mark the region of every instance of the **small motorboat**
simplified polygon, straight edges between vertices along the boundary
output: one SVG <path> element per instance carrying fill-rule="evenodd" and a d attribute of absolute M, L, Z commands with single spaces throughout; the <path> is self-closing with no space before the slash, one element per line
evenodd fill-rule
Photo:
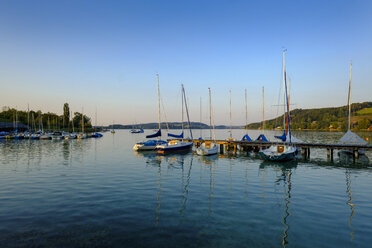
<path fill-rule="evenodd" d="M 141 129 L 131 129 L 130 132 L 135 134 L 140 133 L 144 133 L 144 131 L 141 127 Z"/>

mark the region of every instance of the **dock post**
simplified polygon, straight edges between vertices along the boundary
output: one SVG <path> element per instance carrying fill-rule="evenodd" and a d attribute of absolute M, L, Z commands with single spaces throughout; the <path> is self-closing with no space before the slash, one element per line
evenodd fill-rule
<path fill-rule="evenodd" d="M 306 158 L 307 148 L 303 148 L 301 151 L 302 156 L 305 160 Z"/>
<path fill-rule="evenodd" d="M 330 149 L 330 154 L 331 152 L 330 156 L 331 154 L 331 160 L 333 163 L 333 149 Z"/>
<path fill-rule="evenodd" d="M 223 154 L 224 152 L 224 145 L 222 144 L 220 144 L 220 153 Z"/>
<path fill-rule="evenodd" d="M 306 158 L 309 159 L 310 157 L 310 147 L 307 147 L 306 150 Z"/>

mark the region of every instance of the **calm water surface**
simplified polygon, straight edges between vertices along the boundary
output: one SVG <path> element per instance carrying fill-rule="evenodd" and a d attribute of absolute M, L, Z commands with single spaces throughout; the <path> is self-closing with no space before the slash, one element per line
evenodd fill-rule
<path fill-rule="evenodd" d="M 370 153 L 356 161 L 340 159 L 336 154 L 334 162 L 327 161 L 325 150 L 312 150 L 310 160 L 301 160 L 282 164 L 262 162 L 255 154 L 227 154 L 205 158 L 190 154 L 159 156 L 153 153 L 136 153 L 132 151 L 133 144 L 143 138 L 144 134 L 134 135 L 123 129 L 115 134 L 107 133 L 100 139 L 61 141 L 8 141 L 0 143 L 0 247 L 224 247 L 372 247 L 372 157 Z M 331 133 L 302 132 L 294 134 L 305 141 L 334 143 L 341 137 L 343 133 Z M 217 137 L 228 138 L 227 130 L 218 130 Z M 233 130 L 234 137 L 241 138 L 243 130 Z M 252 137 L 258 136 L 258 131 L 249 131 Z M 199 137 L 199 131 L 195 130 L 194 135 Z M 272 137 L 274 133 L 267 132 L 267 136 Z"/>

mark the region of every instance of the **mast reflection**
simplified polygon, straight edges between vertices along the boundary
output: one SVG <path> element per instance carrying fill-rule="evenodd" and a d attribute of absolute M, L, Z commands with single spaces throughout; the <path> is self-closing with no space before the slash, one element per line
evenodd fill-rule
<path fill-rule="evenodd" d="M 348 199 L 346 203 L 346 204 L 350 206 L 351 212 L 348 224 L 350 229 L 350 236 L 351 236 L 350 240 L 353 241 L 355 237 L 354 236 L 355 230 L 353 226 L 352 225 L 352 219 L 355 212 L 354 208 L 356 204 L 352 203 L 353 198 L 351 190 L 351 173 L 349 169 L 346 169 L 345 173 L 346 177 L 346 191 L 348 195 Z"/>

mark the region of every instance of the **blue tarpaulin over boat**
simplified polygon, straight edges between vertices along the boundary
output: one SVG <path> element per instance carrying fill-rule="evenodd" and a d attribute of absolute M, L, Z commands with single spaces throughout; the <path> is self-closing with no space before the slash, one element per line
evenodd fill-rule
<path fill-rule="evenodd" d="M 147 135 L 146 138 L 152 138 L 161 136 L 161 129 L 159 129 L 156 133 L 151 135 Z"/>
<path fill-rule="evenodd" d="M 184 133 L 183 132 L 179 135 L 177 135 L 168 133 L 168 137 L 181 138 L 185 137 L 184 136 Z"/>
<path fill-rule="evenodd" d="M 243 136 L 242 141 L 252 141 L 252 139 L 247 135 L 249 134 L 247 134 Z"/>
<path fill-rule="evenodd" d="M 257 141 L 261 141 L 268 142 L 267 138 L 263 135 L 265 134 L 261 134 L 261 136 L 260 134 L 256 140 Z"/>
<path fill-rule="evenodd" d="M 285 142 L 287 137 L 286 138 L 286 133 L 284 132 L 282 136 L 275 136 L 275 138 L 282 140 L 284 142 Z"/>

